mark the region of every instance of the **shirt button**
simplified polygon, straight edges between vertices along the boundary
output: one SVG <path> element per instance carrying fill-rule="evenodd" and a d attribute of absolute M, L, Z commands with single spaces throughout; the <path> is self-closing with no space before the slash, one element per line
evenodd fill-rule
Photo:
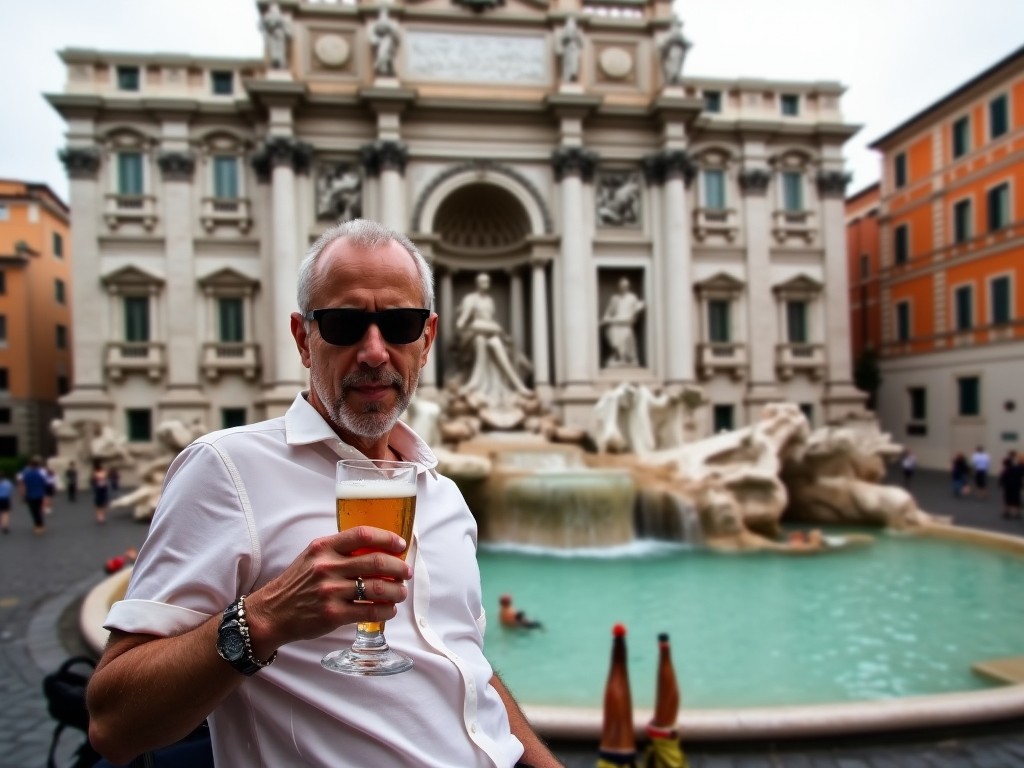
<path fill-rule="evenodd" d="M 477 729 L 475 723 L 470 726 L 471 733 L 473 733 L 475 734 Z"/>
<path fill-rule="evenodd" d="M 426 627 L 426 621 L 424 618 L 420 618 L 419 621 L 419 625 L 422 627 Z"/>

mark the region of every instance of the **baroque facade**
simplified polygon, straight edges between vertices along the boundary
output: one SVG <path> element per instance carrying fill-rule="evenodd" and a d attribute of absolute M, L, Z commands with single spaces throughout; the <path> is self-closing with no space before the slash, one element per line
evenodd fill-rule
<path fill-rule="evenodd" d="M 265 61 L 64 50 L 66 89 L 47 98 L 69 124 L 63 156 L 70 178 L 76 287 L 76 381 L 64 404 L 68 421 L 94 419 L 144 443 L 160 420 L 175 418 L 216 428 L 281 413 L 306 381 L 289 330 L 298 261 L 312 240 L 335 220 L 365 215 L 407 232 L 434 265 L 441 332 L 420 386 L 427 395 L 445 386 L 460 370 L 453 342 L 456 307 L 486 272 L 498 313 L 530 387 L 569 425 L 587 426 L 599 395 L 626 380 L 674 391 L 699 385 L 710 405 L 697 413 L 701 432 L 744 425 L 770 400 L 794 400 L 819 424 L 860 408 L 863 397 L 851 384 L 843 208 L 843 144 L 857 129 L 842 120 L 839 83 L 697 78 L 681 74 L 688 43 L 666 0 L 576 0 L 556 5 L 539 0 L 415 0 L 391 5 L 287 0 L 259 4 L 268 49 Z M 638 307 L 629 358 L 614 356 L 600 320 L 625 279 Z"/>

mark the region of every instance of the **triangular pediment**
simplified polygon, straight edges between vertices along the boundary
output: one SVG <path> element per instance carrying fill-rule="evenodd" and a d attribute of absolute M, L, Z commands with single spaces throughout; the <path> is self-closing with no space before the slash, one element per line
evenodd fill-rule
<path fill-rule="evenodd" d="M 701 293 L 725 293 L 732 294 L 741 293 L 745 286 L 744 282 L 733 276 L 724 272 L 720 272 L 699 282 L 694 285 L 695 290 Z"/>
<path fill-rule="evenodd" d="M 804 274 L 800 274 L 782 283 L 777 284 L 773 287 L 773 291 L 777 294 L 781 294 L 792 295 L 796 294 L 805 295 L 815 295 L 820 293 L 824 287 L 822 283 Z"/>
<path fill-rule="evenodd" d="M 259 287 L 259 281 L 232 268 L 226 267 L 199 278 L 198 283 L 203 289 L 216 291 L 221 290 L 238 290 L 242 289 L 248 291 L 254 290 Z"/>
<path fill-rule="evenodd" d="M 116 287 L 120 289 L 133 288 L 158 288 L 163 286 L 165 282 L 164 278 L 153 274 L 133 265 L 129 265 L 113 271 L 101 277 L 101 283 L 107 287 Z"/>

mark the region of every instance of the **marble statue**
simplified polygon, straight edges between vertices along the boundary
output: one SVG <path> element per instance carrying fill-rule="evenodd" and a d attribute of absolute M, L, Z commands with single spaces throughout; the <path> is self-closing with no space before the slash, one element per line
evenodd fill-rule
<path fill-rule="evenodd" d="M 644 302 L 632 291 L 629 279 L 623 276 L 619 281 L 617 292 L 612 295 L 600 320 L 600 325 L 604 330 L 607 342 L 612 352 L 604 362 L 605 367 L 639 366 L 635 330 L 635 325 L 639 316 L 645 308 Z"/>
<path fill-rule="evenodd" d="M 377 19 L 370 29 L 369 41 L 374 50 L 374 73 L 381 76 L 390 77 L 395 76 L 395 59 L 400 41 L 400 33 L 398 25 L 389 17 L 387 7 L 382 5 Z"/>
<path fill-rule="evenodd" d="M 683 65 L 688 51 L 693 45 L 682 34 L 682 23 L 677 16 L 673 16 L 669 31 L 659 45 L 663 77 L 665 84 L 670 85 L 677 85 L 681 82 Z"/>
<path fill-rule="evenodd" d="M 263 34 L 267 49 L 271 69 L 287 69 L 287 43 L 292 34 L 290 21 L 282 14 L 278 2 L 272 2 L 260 21 L 259 28 Z"/>
<path fill-rule="evenodd" d="M 641 188 L 640 177 L 636 172 L 618 177 L 613 176 L 602 178 L 598 194 L 597 214 L 601 224 L 613 226 L 636 225 L 640 223 L 639 217 Z"/>
<path fill-rule="evenodd" d="M 476 279 L 477 290 L 465 296 L 459 306 L 455 326 L 460 346 L 468 353 L 472 360 L 469 376 L 460 387 L 460 393 L 464 395 L 474 394 L 491 405 L 500 405 L 514 402 L 516 395 L 528 397 L 532 394 L 520 378 L 514 366 L 508 347 L 504 330 L 495 319 L 495 304 L 490 292 L 490 277 L 485 273 L 479 273 Z"/>
<path fill-rule="evenodd" d="M 358 170 L 344 163 L 322 166 L 316 183 L 317 193 L 317 215 L 322 218 L 340 221 L 347 221 L 361 216 L 362 178 Z"/>
<path fill-rule="evenodd" d="M 589 434 L 599 453 L 630 453 L 642 456 L 658 451 L 670 449 L 682 445 L 684 441 L 683 430 L 686 406 L 682 393 L 657 392 L 646 386 L 624 382 L 602 394 L 594 406 L 593 417 L 593 428 Z"/>
<path fill-rule="evenodd" d="M 570 83 L 577 82 L 579 78 L 583 45 L 583 36 L 578 27 L 575 17 L 569 16 L 561 30 L 557 33 L 555 49 L 557 54 L 561 57 L 561 78 L 563 83 Z"/>

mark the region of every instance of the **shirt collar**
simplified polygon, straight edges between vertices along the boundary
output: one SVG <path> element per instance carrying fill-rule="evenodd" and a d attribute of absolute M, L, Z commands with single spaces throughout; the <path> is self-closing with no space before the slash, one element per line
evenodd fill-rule
<path fill-rule="evenodd" d="M 320 442 L 327 443 L 333 448 L 342 447 L 340 452 L 353 454 L 359 457 L 365 456 L 357 449 L 341 440 L 332 427 L 308 401 L 308 390 L 298 394 L 284 417 L 285 422 L 286 444 L 291 445 L 307 445 Z M 429 447 L 407 424 L 400 420 L 396 423 L 389 436 L 389 444 L 404 460 L 417 463 L 436 479 L 438 460 Z"/>

